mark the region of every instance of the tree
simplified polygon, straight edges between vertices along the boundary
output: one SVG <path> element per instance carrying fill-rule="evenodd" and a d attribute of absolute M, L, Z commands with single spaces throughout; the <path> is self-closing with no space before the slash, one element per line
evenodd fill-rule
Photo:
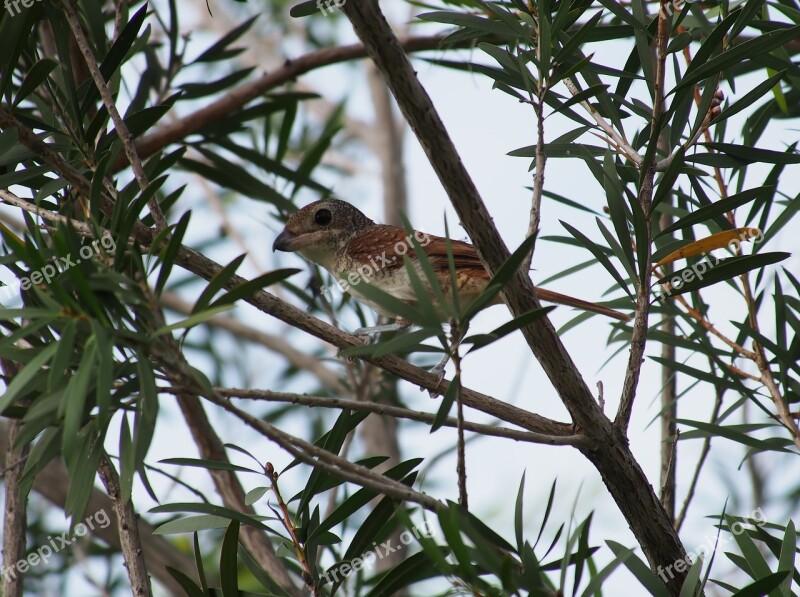
<path fill-rule="evenodd" d="M 224 1 L 188 18 L 176 3 L 20 2 L 7 2 L 0 24 L 0 194 L 5 267 L 17 278 L 4 297 L 0 349 L 6 391 L 0 400 L 6 443 L 3 592 L 11 596 L 52 583 L 54 574 L 77 568 L 66 542 L 76 540 L 107 570 L 107 580 L 85 577 L 106 592 L 151 594 L 151 576 L 174 593 L 203 594 L 210 588 L 278 595 L 466 593 L 476 595 L 595 594 L 625 573 L 630 594 L 691 595 L 720 588 L 743 595 L 790 595 L 800 573 L 793 562 L 798 540 L 791 515 L 766 523 L 764 484 L 756 455 L 765 452 L 790 467 L 800 445 L 797 421 L 798 283 L 777 247 L 800 205 L 787 180 L 800 154 L 772 132 L 798 113 L 798 8 L 794 2 L 699 3 L 551 2 L 445 3 L 439 11 L 414 11 L 411 23 L 435 23 L 439 33 L 422 36 L 389 24 L 374 0 L 264 5 L 271 22 L 228 20 L 241 9 Z M 387 218 L 400 225 L 408 203 L 402 163 L 404 130 L 387 89 L 429 160 L 493 282 L 473 308 L 453 309 L 444 328 L 427 293 L 405 312 L 417 328 L 367 344 L 336 325 L 342 319 L 368 321 L 368 311 L 331 290 L 333 280 L 311 265 L 309 286 L 298 267 L 264 270 L 251 244 L 251 199 L 279 222 L 310 199 L 326 195 L 345 170 L 359 167 L 346 151 L 372 152 L 381 166 Z M 439 68 L 463 70 L 530 108 L 538 138 L 511 154 L 533 160 L 527 241 L 509 251 L 428 94 L 413 69 L 417 53 Z M 558 495 L 554 482 L 544 504 L 527 498 L 523 461 L 515 496 L 498 484 L 495 499 L 514 512 L 513 538 L 495 530 L 490 515 L 468 508 L 466 435 L 546 445 L 549 453 L 574 448 L 595 468 L 639 546 L 589 541 L 592 519 L 551 521 Z M 608 286 L 606 306 L 632 313 L 631 322 L 610 324 L 609 347 L 627 354 L 619 398 L 593 393 L 562 339 L 569 329 L 587 325 L 584 313 L 557 331 L 539 302 L 529 271 L 545 241 L 584 251 L 556 277 L 592 272 Z M 703 463 L 724 440 L 742 445 L 752 474 L 756 508 L 718 512 L 717 524 L 740 548 L 721 564 L 714 545 L 689 550 L 679 534 L 698 484 L 713 478 Z M 563 422 L 466 387 L 464 356 L 521 333 L 570 418 Z M 630 421 L 647 357 L 661 368 L 661 477 L 657 494 L 630 445 Z M 399 453 L 406 430 L 454 428 L 459 502 L 448 487 L 422 487 L 421 464 L 432 456 L 416 444 Z M 364 66 L 376 118 L 369 126 L 327 96 L 320 68 L 346 62 Z M 598 190 L 590 201 L 576 185 L 568 198 L 548 188 L 547 168 L 560 157 L 593 176 Z M 495 330 L 469 335 L 479 309 L 501 291 L 513 319 Z M 248 387 L 253 353 L 244 344 L 265 346 L 273 355 L 271 387 Z M 456 369 L 448 382 L 410 362 L 417 352 L 448 352 Z M 71 524 L 58 545 L 38 508 L 41 497 L 61 508 Z M 714 402 L 710 421 L 678 418 L 687 395 Z M 165 451 L 176 418 L 189 430 L 198 458 L 188 457 L 182 446 Z M 679 475 L 678 440 L 703 440 L 698 462 Z M 406 407 L 409 384 L 439 396 L 427 413 Z M 558 203 L 575 209 L 559 236 L 542 215 Z M 281 333 L 266 332 L 246 320 L 248 305 L 281 324 Z M 209 474 L 216 496 L 182 478 L 197 468 Z M 284 37 L 306 52 L 282 61 Z M 264 40 L 250 56 L 235 44 L 247 38 Z M 721 302 L 736 309 L 729 325 L 716 318 Z M 337 35 L 352 28 L 361 43 L 342 45 Z M 201 22 L 199 41 L 190 39 L 191 19 Z M 293 460 L 277 467 L 276 445 Z M 255 73 L 256 60 L 272 63 L 265 74 Z M 270 442 L 242 445 L 247 433 Z M 256 415 L 238 399 L 259 400 Z M 774 499 L 791 505 L 791 487 Z M 580 226 L 589 211 L 597 231 Z M 554 138 L 550 122 L 569 130 Z M 144 522 L 140 504 L 153 502 Z M 541 512 L 534 527 L 525 513 Z"/>

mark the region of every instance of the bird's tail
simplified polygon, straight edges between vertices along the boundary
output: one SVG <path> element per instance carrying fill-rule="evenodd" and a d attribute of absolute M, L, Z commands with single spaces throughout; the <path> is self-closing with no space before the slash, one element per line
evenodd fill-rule
<path fill-rule="evenodd" d="M 536 287 L 536 293 L 538 298 L 543 301 L 564 305 L 610 317 L 625 322 L 629 321 L 630 317 L 613 309 L 556 292 L 539 287 Z"/>

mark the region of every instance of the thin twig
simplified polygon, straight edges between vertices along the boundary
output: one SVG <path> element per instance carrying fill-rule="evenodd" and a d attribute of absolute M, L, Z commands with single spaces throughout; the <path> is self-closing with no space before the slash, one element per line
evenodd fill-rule
<path fill-rule="evenodd" d="M 283 356 L 294 367 L 312 373 L 320 383 L 331 391 L 338 394 L 347 394 L 348 390 L 340 379 L 335 370 L 326 366 L 320 358 L 309 355 L 294 348 L 284 337 L 259 330 L 234 317 L 225 315 L 218 315 L 205 321 L 205 325 L 227 331 L 238 339 L 253 342 Z M 161 294 L 160 299 L 161 304 L 168 309 L 187 316 L 191 314 L 193 306 L 182 298 L 176 293 L 166 291 Z"/>
<path fill-rule="evenodd" d="M 141 192 L 145 192 L 150 184 L 134 145 L 132 136 L 129 131 L 116 106 L 113 96 L 104 79 L 96 59 L 83 32 L 77 12 L 70 0 L 59 0 L 75 39 L 111 119 L 114 125 L 128 161 L 132 168 Z M 166 229 L 166 220 L 155 195 L 147 202 L 158 231 Z"/>
<path fill-rule="evenodd" d="M 131 585 L 132 594 L 138 597 L 152 594 L 149 575 L 146 567 L 143 548 L 138 526 L 138 518 L 130 499 L 124 499 L 121 494 L 120 481 L 116 470 L 105 452 L 101 455 L 98 473 L 112 502 L 117 519 L 117 526 L 121 548 L 124 557 L 128 575 Z"/>
<path fill-rule="evenodd" d="M 371 412 L 385 416 L 406 419 L 431 424 L 435 421 L 435 415 L 388 404 L 319 396 L 267 391 L 268 390 L 226 388 L 215 388 L 219 394 L 226 397 L 305 405 L 306 406 Z M 589 440 L 581 435 L 565 436 L 553 436 L 492 425 L 464 421 L 463 429 L 485 436 L 491 436 L 538 444 L 580 446 Z M 444 420 L 443 426 L 456 428 L 458 424 L 455 418 L 449 417 Z"/>
<path fill-rule="evenodd" d="M 661 447 L 660 451 L 661 459 L 661 488 L 660 493 L 661 501 L 671 520 L 675 523 L 676 510 L 677 432 L 676 420 L 678 412 L 677 391 L 677 379 L 675 371 L 672 365 L 676 358 L 676 345 L 663 341 L 661 349 L 661 356 L 664 361 L 661 365 Z M 662 332 L 672 338 L 676 332 L 676 323 L 674 318 L 667 316 L 662 323 Z M 660 229 L 664 229 L 673 223 L 673 216 L 668 213 L 662 213 L 660 220 Z M 667 264 L 664 269 L 667 276 L 673 272 L 673 264 Z M 670 300 L 669 296 L 664 300 Z"/>
<path fill-rule="evenodd" d="M 617 132 L 614 128 L 588 101 L 584 100 L 580 104 L 609 138 L 613 140 L 616 145 L 623 153 L 627 159 L 637 166 L 641 165 L 644 159 L 631 145 L 623 135 Z M 565 77 L 562 81 L 573 96 L 578 95 L 581 91 L 577 84 L 569 77 Z"/>
<path fill-rule="evenodd" d="M 698 311 L 689 305 L 683 296 L 677 294 L 675 297 L 680 304 L 686 309 L 687 314 L 691 316 L 701 327 L 719 339 L 730 348 L 742 356 L 754 361 L 756 360 L 756 356 L 755 352 L 749 350 L 736 343 L 723 334 Z"/>
<path fill-rule="evenodd" d="M 280 508 L 280 513 L 279 518 L 289 534 L 299 563 L 303 571 L 302 575 L 307 587 L 311 589 L 314 596 L 320 595 L 319 586 L 314 580 L 303 545 L 299 539 L 289 511 L 288 507 L 281 494 L 278 483 L 278 474 L 271 463 L 267 462 L 264 467 L 266 474 L 270 481 L 271 487 Z"/>
<path fill-rule="evenodd" d="M 249 426 L 267 437 L 295 457 L 305 463 L 329 471 L 342 478 L 399 500 L 415 502 L 430 510 L 437 510 L 443 507 L 442 503 L 403 484 L 378 474 L 366 467 L 351 462 L 312 444 L 282 431 L 276 427 L 237 408 L 216 393 L 205 392 L 204 397 L 209 401 L 220 406 L 244 422 Z"/>
<path fill-rule="evenodd" d="M 466 469 L 465 435 L 464 431 L 465 427 L 463 403 L 461 392 L 461 381 L 462 377 L 460 347 L 461 332 L 457 322 L 453 321 L 450 326 L 451 344 L 450 350 L 455 370 L 456 396 L 455 396 L 457 411 L 456 423 L 457 435 L 457 470 L 459 505 L 466 510 L 468 509 L 467 474 Z"/>

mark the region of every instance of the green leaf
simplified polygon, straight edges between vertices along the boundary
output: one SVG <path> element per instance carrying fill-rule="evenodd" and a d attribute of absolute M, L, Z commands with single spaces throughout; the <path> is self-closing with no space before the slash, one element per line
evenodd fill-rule
<path fill-rule="evenodd" d="M 645 563 L 624 546 L 612 540 L 607 540 L 606 543 L 612 551 L 616 558 L 621 558 L 622 562 L 625 566 L 642 586 L 654 597 L 668 597 L 669 594 L 662 580 L 653 572 L 649 568 Z"/>
<path fill-rule="evenodd" d="M 462 342 L 473 344 L 468 353 L 469 354 L 484 347 L 533 322 L 539 319 L 556 308 L 555 305 L 532 310 L 525 313 L 498 327 L 487 334 L 481 334 L 468 337 Z"/>
<path fill-rule="evenodd" d="M 225 528 L 229 526 L 231 522 L 229 518 L 211 515 L 196 515 L 169 521 L 158 526 L 152 533 L 156 535 L 164 535 L 190 533 L 204 530 Z"/>
<path fill-rule="evenodd" d="M 186 593 L 187 597 L 206 597 L 206 593 L 199 587 L 186 575 L 182 572 L 166 564 L 166 568 L 169 573 Z"/>
<path fill-rule="evenodd" d="M 147 15 L 150 5 L 146 2 L 131 18 L 129 22 L 125 25 L 104 58 L 99 67 L 104 80 L 109 81 L 122 63 L 136 40 Z M 93 83 L 87 87 L 86 93 L 81 104 L 81 112 L 86 114 L 101 95 Z"/>
<path fill-rule="evenodd" d="M 495 274 L 489 281 L 485 290 L 466 310 L 462 316 L 461 323 L 468 323 L 478 311 L 487 305 L 497 296 L 504 286 L 515 274 L 531 249 L 535 241 L 535 236 L 533 235 L 526 238 L 520 245 L 501 266 Z"/>
<path fill-rule="evenodd" d="M 676 221 L 671 225 L 665 228 L 654 237 L 656 238 L 686 228 L 700 222 L 704 222 L 742 206 L 765 194 L 772 193 L 775 187 L 761 186 L 731 195 L 712 204 L 700 208 L 688 215 Z"/>
<path fill-rule="evenodd" d="M 523 471 L 518 490 L 515 506 L 514 526 L 515 532 L 515 536 L 517 547 L 517 552 L 522 553 L 524 544 L 523 529 L 523 509 L 524 503 L 523 498 L 524 494 L 525 478 L 526 472 Z"/>
<path fill-rule="evenodd" d="M 361 488 L 354 493 L 344 501 L 312 532 L 306 541 L 311 541 L 337 525 L 347 520 L 356 512 L 368 504 L 378 494 L 375 490 L 367 488 Z M 399 480 L 409 475 L 424 460 L 419 457 L 402 462 L 386 471 L 383 475 L 390 479 Z"/>
<path fill-rule="evenodd" d="M 690 292 L 728 280 L 752 270 L 762 268 L 784 260 L 789 257 L 791 253 L 775 252 L 752 255 L 744 255 L 720 260 L 712 267 L 707 267 L 706 262 L 702 261 L 677 271 L 658 280 L 659 285 L 669 281 L 671 287 L 664 294 L 668 296 L 673 296 Z"/>
<path fill-rule="evenodd" d="M 680 593 L 679 597 L 694 597 L 697 595 L 700 588 L 700 576 L 703 566 L 703 560 L 697 556 L 693 562 L 688 572 Z"/>
<path fill-rule="evenodd" d="M 560 222 L 580 244 L 592 253 L 595 257 L 611 275 L 617 282 L 620 288 L 624 290 L 632 299 L 634 297 L 624 280 L 614 267 L 599 245 L 590 240 L 586 235 L 562 220 Z"/>
<path fill-rule="evenodd" d="M 322 447 L 327 451 L 335 454 L 339 453 L 348 435 L 354 429 L 366 418 L 367 413 L 352 413 L 348 410 L 342 410 L 330 431 L 324 434 L 313 443 L 317 446 Z M 337 486 L 331 482 L 333 475 L 329 472 L 317 467 L 314 467 L 304 488 L 297 509 L 298 513 L 304 511 L 308 506 L 312 498 L 323 490 Z M 296 459 L 280 473 L 284 473 L 301 462 Z"/>
<path fill-rule="evenodd" d="M 766 440 L 761 440 L 750 436 L 737 430 L 735 426 L 727 426 L 685 419 L 676 419 L 676 423 L 686 425 L 709 434 L 713 437 L 723 437 L 737 443 L 761 450 L 770 450 L 782 452 L 788 452 L 790 451 Z M 686 435 L 687 439 L 691 439 L 693 437 Z"/>
<path fill-rule="evenodd" d="M 738 145 L 730 143 L 725 143 L 712 142 L 701 144 L 706 147 L 716 150 L 744 163 L 756 163 L 785 164 L 800 164 L 800 153 L 761 149 L 744 145 Z"/>
<path fill-rule="evenodd" d="M 460 375 L 456 373 L 446 390 L 431 426 L 430 433 L 433 433 L 442 427 L 450 412 L 460 389 Z"/>
<path fill-rule="evenodd" d="M 729 67 L 749 59 L 753 59 L 762 54 L 767 53 L 797 38 L 800 34 L 800 26 L 794 26 L 775 30 L 746 41 L 731 48 L 694 69 L 690 68 L 699 60 L 697 54 L 683 78 L 669 94 L 674 93 L 707 78 L 715 75 Z"/>
<path fill-rule="evenodd" d="M 220 556 L 220 574 L 221 588 L 223 597 L 239 597 L 238 580 L 238 561 L 237 557 L 238 547 L 239 521 L 231 520 L 227 530 L 223 539 Z"/>
<path fill-rule="evenodd" d="M 212 309 L 231 304 L 239 300 L 249 297 L 258 291 L 282 281 L 301 271 L 300 269 L 292 268 L 284 268 L 268 272 L 253 279 L 240 284 L 218 298 L 208 306 Z"/>
<path fill-rule="evenodd" d="M 247 20 L 227 33 L 195 59 L 192 63 L 206 63 L 227 60 L 234 57 L 243 50 L 227 48 L 249 30 L 255 21 L 261 15 L 257 14 Z"/>
<path fill-rule="evenodd" d="M 257 487 L 247 492 L 245 496 L 245 504 L 248 506 L 258 502 L 270 489 L 267 487 Z"/>
<path fill-rule="evenodd" d="M 195 314 L 175 323 L 163 327 L 153 332 L 152 337 L 155 337 L 166 334 L 178 329 L 189 328 L 198 325 L 207 321 L 219 314 L 230 310 L 233 307 L 230 305 L 222 305 L 222 306 L 210 308 L 204 311 Z"/>
<path fill-rule="evenodd" d="M 193 315 L 205 309 L 219 290 L 223 288 L 233 276 L 245 258 L 247 254 L 242 254 L 235 258 L 218 272 L 209 282 L 201 293 L 192 310 Z"/>
<path fill-rule="evenodd" d="M 514 38 L 516 33 L 510 30 L 506 24 L 496 20 L 492 20 L 472 14 L 468 14 L 456 12 L 438 11 L 434 11 L 417 15 L 418 20 L 436 22 L 446 24 L 453 25 L 473 31 L 483 33 L 498 35 L 505 38 Z"/>
<path fill-rule="evenodd" d="M 160 257 L 160 262 L 161 266 L 155 286 L 155 292 L 157 296 L 161 296 L 176 260 L 178 253 L 181 248 L 183 241 L 191 216 L 191 210 L 187 210 L 181 217 L 173 229 L 172 235 L 168 244 L 162 251 Z M 155 243 L 151 246 L 160 246 L 161 242 L 157 245 Z"/>
<path fill-rule="evenodd" d="M 194 512 L 202 514 L 209 514 L 221 517 L 260 529 L 277 535 L 277 533 L 265 525 L 254 515 L 249 515 L 227 508 L 210 504 L 202 503 L 174 503 L 160 505 L 151 509 L 150 512 L 155 513 L 179 513 Z"/>
<path fill-rule="evenodd" d="M 263 472 L 227 462 L 204 459 L 186 458 L 168 458 L 159 460 L 160 463 L 174 465 L 178 466 L 195 467 L 211 470 L 223 470 L 235 472 L 244 472 L 253 473 L 261 475 Z"/>
<path fill-rule="evenodd" d="M 783 597 L 792 597 L 791 585 L 792 585 L 792 573 L 794 570 L 796 554 L 796 544 L 797 536 L 794 521 L 789 519 L 781 546 L 778 565 L 778 572 L 788 572 L 786 579 L 780 589 Z"/>
<path fill-rule="evenodd" d="M 780 586 L 784 579 L 791 575 L 789 571 L 780 571 L 771 574 L 765 577 L 755 581 L 732 595 L 731 597 L 762 597 L 768 594 L 774 589 Z"/>
<path fill-rule="evenodd" d="M 59 63 L 49 58 L 43 58 L 35 63 L 27 72 L 11 106 L 15 107 L 44 82 L 52 70 L 57 67 Z"/>
<path fill-rule="evenodd" d="M 615 556 L 613 560 L 599 572 L 593 576 L 581 595 L 581 597 L 594 597 L 601 594 L 601 588 L 606 579 L 622 564 L 630 557 L 633 556 L 634 550 L 620 545 L 615 552 Z"/>
<path fill-rule="evenodd" d="M 18 138 L 18 131 L 15 127 L 7 130 L 0 132 L 0 156 L 4 155 L 8 151 L 13 147 L 17 146 Z"/>
<path fill-rule="evenodd" d="M 419 552 L 405 558 L 396 566 L 381 577 L 366 597 L 391 597 L 410 585 L 420 581 L 436 577 L 441 574 L 435 564 L 430 560 L 425 552 Z"/>

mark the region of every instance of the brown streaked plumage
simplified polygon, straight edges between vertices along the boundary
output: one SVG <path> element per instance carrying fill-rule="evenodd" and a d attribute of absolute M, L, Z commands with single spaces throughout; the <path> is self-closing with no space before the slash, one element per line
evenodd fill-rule
<path fill-rule="evenodd" d="M 421 280 L 428 281 L 415 257 L 414 245 L 407 231 L 399 227 L 377 224 L 347 202 L 334 199 L 323 199 L 306 206 L 291 216 L 273 245 L 273 250 L 296 252 L 329 271 L 344 289 L 379 313 L 397 320 L 397 314 L 390 313 L 358 292 L 359 284 L 370 284 L 409 304 L 416 303 L 416 296 L 402 257 L 405 253 L 416 266 Z M 457 279 L 459 303 L 463 308 L 478 297 L 488 284 L 489 276 L 472 245 L 465 242 L 450 240 Z M 452 287 L 448 262 L 447 239 L 415 231 L 414 236 L 427 255 L 446 299 L 450 300 Z M 630 319 L 625 315 L 606 307 L 541 288 L 536 289 L 539 300 L 570 306 L 625 321 Z M 499 295 L 493 304 L 502 303 Z"/>

